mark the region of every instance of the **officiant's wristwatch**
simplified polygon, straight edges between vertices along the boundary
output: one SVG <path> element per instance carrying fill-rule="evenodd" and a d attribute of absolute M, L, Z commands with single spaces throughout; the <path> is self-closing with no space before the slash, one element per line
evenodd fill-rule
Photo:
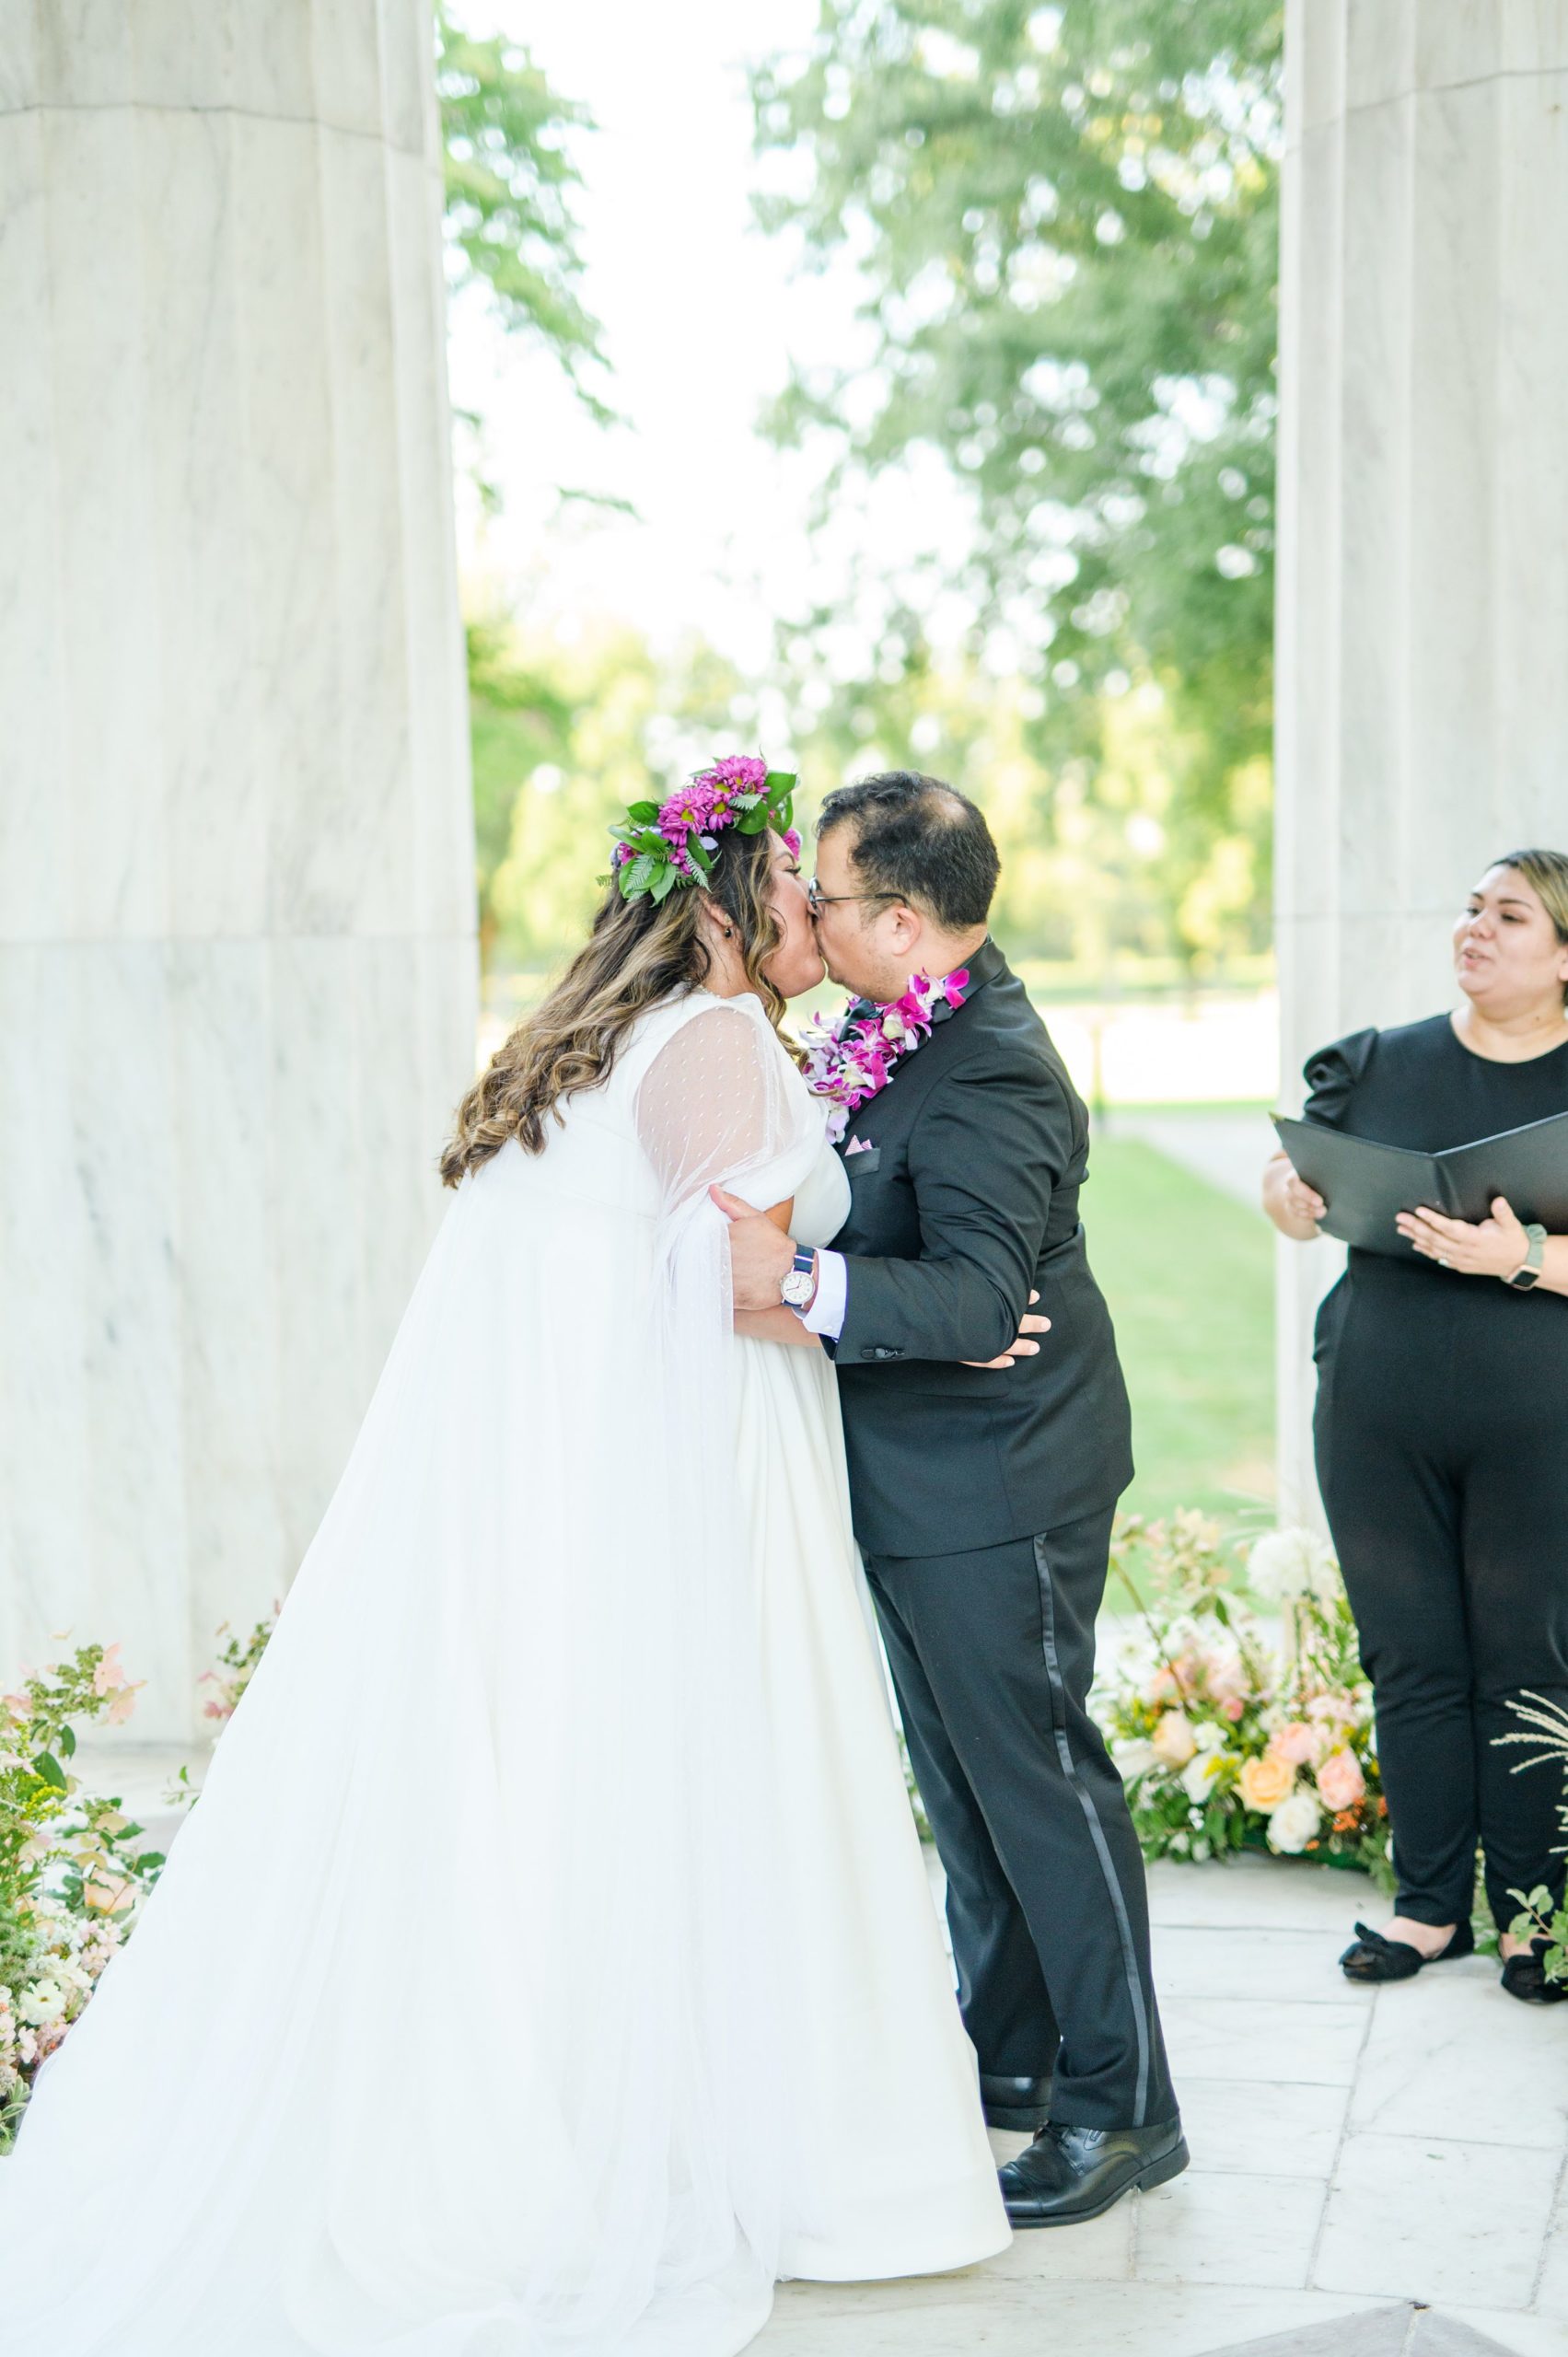
<path fill-rule="evenodd" d="M 1504 1281 L 1512 1288 L 1525 1291 L 1537 1285 L 1542 1269 L 1547 1231 L 1541 1224 L 1530 1223 L 1526 1225 L 1525 1232 L 1528 1240 L 1526 1257 L 1520 1268 Z"/>
<path fill-rule="evenodd" d="M 811 1306 L 817 1289 L 817 1256 L 814 1248 L 796 1248 L 791 1268 L 782 1280 L 780 1289 L 782 1301 L 798 1315 L 803 1315 Z"/>

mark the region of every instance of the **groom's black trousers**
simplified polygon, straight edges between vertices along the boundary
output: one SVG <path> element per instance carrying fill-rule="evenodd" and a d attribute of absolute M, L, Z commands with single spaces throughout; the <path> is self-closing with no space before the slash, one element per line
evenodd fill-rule
<path fill-rule="evenodd" d="M 947 1877 L 947 1907 L 965 2025 L 987 2076 L 1054 2078 L 1050 2117 L 1064 2124 L 1103 2128 L 1164 2124 L 1177 2116 L 1152 1984 L 1144 1870 L 1121 1784 L 1086 1705 L 1094 1666 L 1094 1625 L 1106 1578 L 1112 1514 L 1108 1510 L 1026 1538 L 952 1555 L 866 1558 L 917 1781 Z"/>

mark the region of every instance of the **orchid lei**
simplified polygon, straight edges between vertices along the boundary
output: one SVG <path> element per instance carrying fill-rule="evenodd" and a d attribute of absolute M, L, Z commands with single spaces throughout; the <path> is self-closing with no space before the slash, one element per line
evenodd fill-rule
<path fill-rule="evenodd" d="M 776 828 L 795 858 L 800 853 L 800 836 L 791 822 L 796 773 L 772 771 L 760 756 L 727 756 L 696 773 L 663 804 L 649 799 L 632 804 L 623 821 L 610 830 L 615 840 L 610 873 L 627 900 L 646 895 L 658 904 L 674 889 L 703 882 L 711 874 L 719 832 L 733 826 L 748 835 Z"/>
<path fill-rule="evenodd" d="M 835 1144 L 842 1141 L 853 1114 L 887 1086 L 900 1059 L 918 1049 L 939 1016 L 962 1005 L 970 981 L 968 969 L 961 969 L 933 983 L 925 975 L 914 975 L 903 995 L 884 1006 L 855 1000 L 835 1025 L 818 1019 L 804 1027 L 805 1076 L 812 1092 L 830 1100 L 827 1136 Z"/>

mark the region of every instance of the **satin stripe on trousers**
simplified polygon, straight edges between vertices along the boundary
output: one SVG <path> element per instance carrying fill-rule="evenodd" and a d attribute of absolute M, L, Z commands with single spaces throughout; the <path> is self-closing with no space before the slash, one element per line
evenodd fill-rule
<path fill-rule="evenodd" d="M 948 1879 L 948 1908 L 964 2020 L 984 2073 L 1055 2077 L 1051 2116 L 1062 2123 L 1103 2128 L 1166 2123 L 1177 2115 L 1152 1983 L 1144 1870 L 1120 1779 L 1086 1705 L 1094 1668 L 1094 1622 L 1105 1583 L 1112 1516 L 1109 1511 L 1001 1546 L 941 1556 L 866 1559 L 917 1778 Z"/>

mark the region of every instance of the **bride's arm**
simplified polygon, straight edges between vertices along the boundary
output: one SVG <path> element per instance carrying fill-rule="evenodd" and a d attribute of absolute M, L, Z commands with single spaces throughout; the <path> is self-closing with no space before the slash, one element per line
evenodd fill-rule
<path fill-rule="evenodd" d="M 821 1350 L 819 1336 L 807 1330 L 796 1314 L 782 1303 L 775 1308 L 734 1312 L 734 1327 L 737 1333 L 781 1345 Z M 790 1232 L 794 1205 L 793 1198 L 769 1208 L 763 1215 L 786 1235 Z"/>

